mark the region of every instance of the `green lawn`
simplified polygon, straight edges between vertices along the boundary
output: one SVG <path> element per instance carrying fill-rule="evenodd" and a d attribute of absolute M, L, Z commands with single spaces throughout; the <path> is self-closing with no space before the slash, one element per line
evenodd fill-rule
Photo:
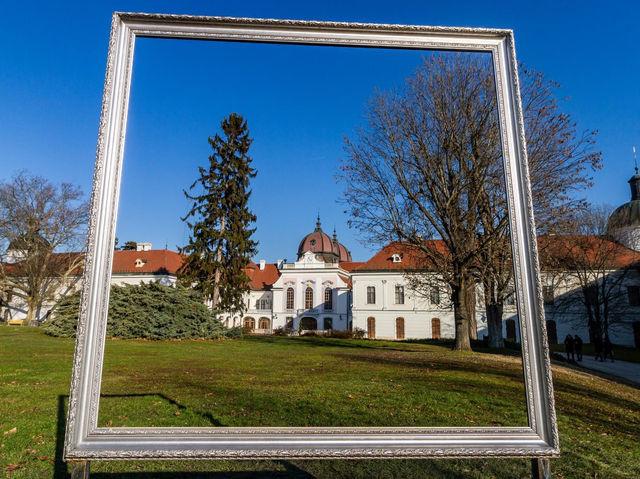
<path fill-rule="evenodd" d="M 256 426 L 457 425 L 525 425 L 521 363 L 516 356 L 479 353 L 457 353 L 437 344 L 402 343 L 314 338 L 252 337 L 230 341 L 107 341 L 99 425 L 128 426 Z M 38 329 L 0 326 L 0 474 L 13 478 L 69 477 L 61 454 L 74 340 L 47 337 Z M 552 461 L 553 477 L 640 477 L 640 390 L 560 367 L 553 368 L 563 456 Z M 530 468 L 527 459 L 486 460 L 224 461 L 105 462 L 92 464 L 92 477 L 130 477 L 134 478 L 223 477 L 404 477 L 526 477 Z"/>

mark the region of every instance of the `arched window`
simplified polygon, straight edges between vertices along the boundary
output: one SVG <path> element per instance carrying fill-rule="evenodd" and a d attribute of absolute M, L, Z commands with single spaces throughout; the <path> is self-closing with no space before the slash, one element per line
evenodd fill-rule
<path fill-rule="evenodd" d="M 324 329 L 327 330 L 331 330 L 333 329 L 332 322 L 332 318 L 324 318 Z"/>
<path fill-rule="evenodd" d="M 248 317 L 244 319 L 243 326 L 246 329 L 254 330 L 255 328 L 255 319 L 251 317 Z"/>
<path fill-rule="evenodd" d="M 313 290 L 311 287 L 307 287 L 305 291 L 305 309 L 312 309 L 313 307 Z"/>
<path fill-rule="evenodd" d="M 431 333 L 432 339 L 440 339 L 441 335 L 440 324 L 440 319 L 438 318 L 432 318 L 431 323 Z"/>
<path fill-rule="evenodd" d="M 404 328 L 404 318 L 400 317 L 396 318 L 396 339 L 404 339 L 405 335 Z"/>
<path fill-rule="evenodd" d="M 404 287 L 401 285 L 396 285 L 395 288 L 395 304 L 404 304 Z"/>
<path fill-rule="evenodd" d="M 506 339 L 512 341 L 516 341 L 516 324 L 515 320 L 511 319 L 507 319 L 505 322 L 506 328 Z"/>
<path fill-rule="evenodd" d="M 553 320 L 548 320 L 546 321 L 547 333 L 549 344 L 558 344 L 557 331 L 557 326 L 555 321 Z"/>
<path fill-rule="evenodd" d="M 367 336 L 370 340 L 375 338 L 375 318 L 370 316 L 367 320 Z"/>
<path fill-rule="evenodd" d="M 289 287 L 286 292 L 286 309 L 289 310 L 293 310 L 294 308 L 294 289 L 290 287 Z"/>
<path fill-rule="evenodd" d="M 264 318 L 264 317 L 259 319 L 259 329 L 270 329 L 270 321 L 268 318 Z"/>
<path fill-rule="evenodd" d="M 376 300 L 375 293 L 375 287 L 371 286 L 367 286 L 367 304 L 375 304 Z"/>
<path fill-rule="evenodd" d="M 328 287 L 327 287 L 324 292 L 324 310 L 332 310 L 332 289 Z"/>

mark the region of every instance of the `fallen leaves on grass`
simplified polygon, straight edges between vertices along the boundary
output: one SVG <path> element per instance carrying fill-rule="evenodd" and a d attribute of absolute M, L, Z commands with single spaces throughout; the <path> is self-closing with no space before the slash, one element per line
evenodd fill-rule
<path fill-rule="evenodd" d="M 11 429 L 4 432 L 3 435 L 4 436 L 11 434 L 13 434 L 17 432 L 17 427 L 15 427 Z"/>

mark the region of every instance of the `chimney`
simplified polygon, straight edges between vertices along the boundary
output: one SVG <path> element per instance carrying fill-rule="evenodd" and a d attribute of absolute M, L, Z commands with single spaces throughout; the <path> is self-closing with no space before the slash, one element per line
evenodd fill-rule
<path fill-rule="evenodd" d="M 264 271 L 266 263 L 267 262 L 263 259 L 261 259 L 260 262 L 260 270 L 263 271 Z"/>
<path fill-rule="evenodd" d="M 136 244 L 136 251 L 150 251 L 152 248 L 152 243 L 148 242 L 139 242 L 137 243 Z"/>

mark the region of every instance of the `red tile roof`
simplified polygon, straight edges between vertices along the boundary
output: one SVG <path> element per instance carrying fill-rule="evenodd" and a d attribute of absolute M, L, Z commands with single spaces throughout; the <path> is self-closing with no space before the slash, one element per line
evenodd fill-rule
<path fill-rule="evenodd" d="M 587 262 L 605 268 L 619 268 L 636 264 L 640 264 L 640 253 L 625 247 L 605 237 L 590 235 L 544 235 L 537 237 L 541 267 L 545 269 L 567 268 L 567 269 L 583 267 Z"/>
<path fill-rule="evenodd" d="M 423 255 L 414 247 L 408 244 L 397 242 L 391 242 L 380 251 L 367 261 L 354 268 L 352 272 L 375 271 L 382 271 L 395 270 L 399 271 L 416 270 L 425 269 L 426 260 Z M 446 252 L 446 246 L 442 240 L 428 240 L 429 245 L 435 248 L 441 253 Z M 393 254 L 401 254 L 401 261 L 393 263 Z"/>
<path fill-rule="evenodd" d="M 182 264 L 182 256 L 176 252 L 164 249 L 165 250 L 136 251 L 132 250 L 114 251 L 112 267 L 112 274 L 138 273 L 145 274 L 170 274 L 175 275 Z M 142 260 L 142 266 L 136 268 L 136 260 Z"/>
<path fill-rule="evenodd" d="M 585 258 L 585 252 L 590 261 L 606 263 L 602 266 L 613 268 L 618 268 L 636 264 L 640 265 L 640 254 L 617 243 L 607 238 L 590 235 L 550 235 L 537 237 L 540 254 L 541 269 L 551 269 L 564 266 L 569 269 L 576 266 L 579 257 Z M 352 272 L 397 271 L 407 271 L 425 269 L 426 260 L 420 251 L 410 245 L 392 241 L 366 262 L 353 268 Z M 442 240 L 430 240 L 429 243 L 441 253 L 446 253 L 446 246 Z M 393 263 L 393 254 L 402 254 L 402 260 L 398 263 Z"/>
<path fill-rule="evenodd" d="M 276 264 L 265 264 L 264 270 L 260 270 L 259 266 L 251 261 L 246 270 L 245 270 L 250 280 L 250 290 L 261 290 L 270 289 L 273 284 L 277 281 L 280 276 L 280 273 Z"/>
<path fill-rule="evenodd" d="M 349 272 L 350 272 L 355 268 L 360 266 L 364 264 L 364 262 L 355 262 L 351 261 L 353 262 L 341 262 L 339 263 L 339 267 Z"/>

